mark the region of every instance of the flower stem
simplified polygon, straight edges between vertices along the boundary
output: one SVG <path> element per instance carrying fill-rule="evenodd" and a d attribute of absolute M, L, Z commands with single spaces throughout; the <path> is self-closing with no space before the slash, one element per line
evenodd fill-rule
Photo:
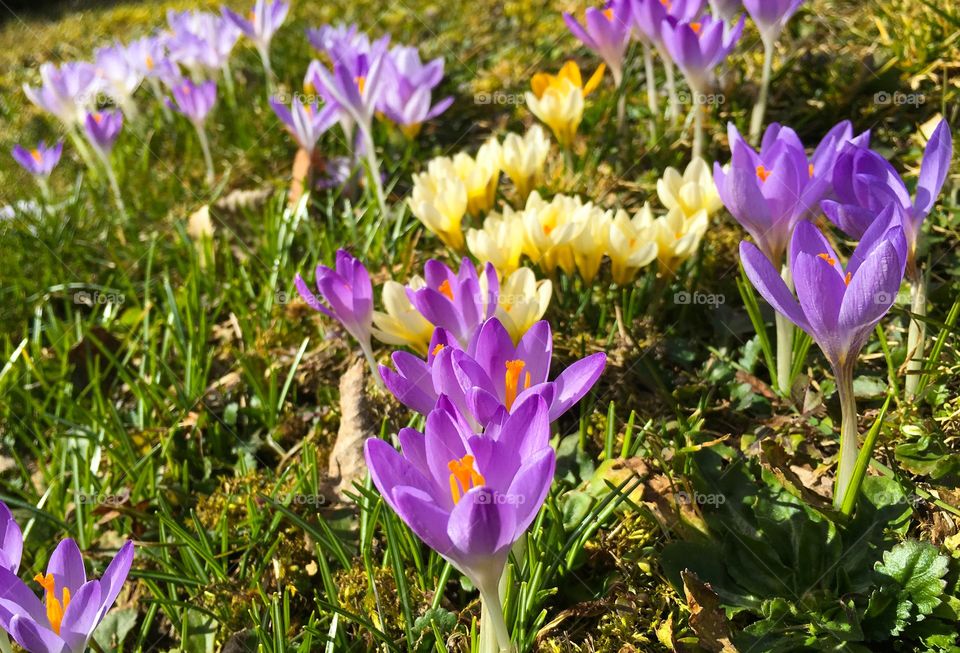
<path fill-rule="evenodd" d="M 481 653 L 513 653 L 514 649 L 504 617 L 498 588 L 496 585 L 491 589 L 480 588 L 481 596 L 481 643 L 491 646 L 497 646 L 486 650 L 481 646 Z M 496 635 L 492 640 L 484 636 L 484 630 L 491 631 Z"/>
<path fill-rule="evenodd" d="M 370 182 L 374 190 L 376 199 L 382 215 L 385 221 L 389 219 L 389 212 L 387 207 L 381 179 L 379 162 L 376 154 L 374 142 L 370 130 L 362 126 L 360 126 L 364 140 L 365 150 L 365 154 Z"/>
<path fill-rule="evenodd" d="M 107 153 L 95 148 L 105 170 L 109 185 L 118 209 L 125 223 L 128 217 L 113 167 Z"/>
<path fill-rule="evenodd" d="M 199 123 L 194 123 L 200 143 L 206 168 L 205 179 L 207 186 L 213 185 L 215 178 L 215 174 L 208 139 L 203 125 Z"/>
<path fill-rule="evenodd" d="M 370 369 L 372 377 L 378 389 L 385 390 L 384 385 L 379 372 L 378 365 L 369 342 L 361 343 L 361 348 Z"/>
<path fill-rule="evenodd" d="M 80 134 L 78 128 L 70 127 L 67 131 L 68 136 L 93 178 L 96 179 L 99 175 L 98 171 L 89 149 Z"/>
<path fill-rule="evenodd" d="M 0 653 L 12 653 L 12 648 L 10 644 L 10 640 L 5 632 L 0 632 Z"/>
<path fill-rule="evenodd" d="M 752 113 L 749 134 L 749 139 L 752 144 L 756 145 L 759 139 L 765 116 L 771 78 L 773 57 L 774 53 L 774 43 L 772 40 L 764 39 L 764 60 L 760 92 Z"/>
<path fill-rule="evenodd" d="M 706 104 L 695 98 L 693 107 L 694 115 L 694 131 L 693 154 L 693 158 L 702 158 L 704 147 L 704 121 L 706 109 Z"/>
<path fill-rule="evenodd" d="M 847 364 L 835 370 L 837 389 L 841 405 L 841 414 L 840 451 L 834 490 L 834 507 L 840 509 L 844 503 L 844 498 L 854 474 L 858 455 L 858 441 L 857 412 L 853 386 L 853 365 Z"/>
<path fill-rule="evenodd" d="M 920 319 L 911 319 L 908 334 L 907 349 L 908 363 L 905 384 L 905 398 L 909 401 L 916 395 L 918 388 L 923 366 L 925 343 L 925 323 Z M 911 312 L 921 318 L 926 316 L 926 300 L 927 296 L 926 277 L 919 270 L 911 282 Z"/>
<path fill-rule="evenodd" d="M 777 388 L 783 397 L 789 397 L 792 389 L 792 366 L 793 356 L 794 326 L 789 319 L 777 312 L 776 316 L 777 349 L 776 366 L 777 377 L 776 382 Z M 788 266 L 784 265 L 781 275 L 788 287 L 792 289 L 792 280 Z"/>
<path fill-rule="evenodd" d="M 665 58 L 666 83 L 668 92 L 669 102 L 667 115 L 672 122 L 676 121 L 679 115 L 679 100 L 676 88 L 676 83 L 674 65 L 671 60 Z"/>
<path fill-rule="evenodd" d="M 229 64 L 229 60 L 227 60 L 223 63 L 222 71 L 228 104 L 232 107 L 236 107 L 236 97 L 233 77 L 231 68 Z"/>
<path fill-rule="evenodd" d="M 268 48 L 258 48 L 265 74 L 268 100 L 274 95 L 275 89 L 275 76 L 271 64 Z"/>
<path fill-rule="evenodd" d="M 658 92 L 655 75 L 653 53 L 650 45 L 645 42 L 642 45 L 645 70 L 647 94 L 648 107 L 655 120 L 659 112 Z"/>
<path fill-rule="evenodd" d="M 160 105 L 163 117 L 166 122 L 170 122 L 173 117 L 172 112 L 168 105 L 167 105 L 165 96 L 160 86 L 157 78 L 151 77 L 149 79 L 149 85 L 152 92 Z"/>

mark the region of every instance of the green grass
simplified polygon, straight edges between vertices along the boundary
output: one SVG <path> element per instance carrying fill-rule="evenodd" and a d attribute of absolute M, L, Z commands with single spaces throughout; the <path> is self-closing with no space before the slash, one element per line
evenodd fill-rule
<path fill-rule="evenodd" d="M 340 421 L 338 383 L 355 356 L 350 340 L 297 300 L 292 281 L 346 244 L 367 263 L 375 280 L 404 279 L 432 256 L 454 259 L 403 207 L 412 177 L 433 155 L 473 149 L 488 136 L 533 122 L 524 106 L 476 104 L 475 92 L 522 93 L 535 70 L 557 70 L 567 56 L 592 69 L 596 64 L 564 30 L 559 11 L 585 4 L 518 0 L 483 4 L 462 0 L 299 2 L 274 43 L 274 65 L 284 88 L 298 88 L 311 54 L 302 29 L 331 20 L 353 21 L 446 60 L 447 76 L 439 92 L 456 95 L 456 103 L 409 148 L 383 124 L 376 134 L 400 225 L 385 229 L 370 198 L 321 193 L 292 208 L 286 198 L 294 149 L 269 108 L 256 52 L 241 43 L 231 63 L 237 82 L 237 106 L 221 101 L 209 123 L 218 182 L 205 189 L 200 148 L 185 120 L 166 122 L 148 92 L 138 95 L 144 121 L 125 130 L 112 157 L 131 219 L 122 221 L 102 180 L 91 179 L 69 146 L 51 181 L 57 207 L 42 217 L 23 210 L 0 226 L 0 492 L 29 534 L 22 569 L 41 569 L 59 537 L 74 536 L 99 571 L 124 537 L 136 539 L 138 559 L 109 628 L 129 628 L 119 645 L 104 639 L 103 650 L 266 651 L 475 651 L 480 600 L 468 581 L 422 544 L 382 502 L 368 480 L 341 497 L 333 491 L 327 463 Z M 750 650 L 794 650 L 777 637 L 805 633 L 813 650 L 940 650 L 920 627 L 866 645 L 832 622 L 846 599 L 867 625 L 865 589 L 853 581 L 813 579 L 797 597 L 774 584 L 776 566 L 744 533 L 753 518 L 786 569 L 792 536 L 822 552 L 856 530 L 848 524 L 826 527 L 817 512 L 795 506 L 761 440 L 782 445 L 790 468 L 812 483 L 834 457 L 839 414 L 828 369 L 814 346 L 801 373 L 811 381 L 802 411 L 762 394 L 770 376 L 737 288 L 736 244 L 743 234 L 726 214 L 715 218 L 700 256 L 671 287 L 658 290 L 649 277 L 623 292 L 610 284 L 607 269 L 594 285 L 559 277 L 550 311 L 559 366 L 591 351 L 607 350 L 610 365 L 594 392 L 556 426 L 558 478 L 512 570 L 506 618 L 522 651 L 652 651 L 718 649 L 674 572 L 677 547 L 712 544 L 731 574 L 763 577 L 770 586 L 732 589 L 696 555 L 685 563 L 713 582 L 735 633 L 752 624 Z M 778 57 L 769 118 L 794 126 L 809 142 L 842 117 L 874 132 L 874 145 L 915 176 L 922 148 L 909 136 L 937 111 L 957 125 L 957 11 L 920 2 L 815 0 L 794 20 Z M 892 404 L 881 431 L 872 478 L 891 477 L 910 504 L 906 521 L 879 521 L 880 534 L 850 569 L 865 573 L 902 538 L 921 539 L 952 560 L 940 610 L 926 624 L 956 623 L 960 450 L 957 330 L 958 210 L 956 169 L 929 223 L 924 257 L 933 270 L 928 333 L 934 344 L 922 402 Z M 19 86 L 36 82 L 39 63 L 88 56 L 96 45 L 147 33 L 164 21 L 159 7 L 216 6 L 207 2 L 101 3 L 74 13 L 58 6 L 8 19 L 0 29 L 0 149 L 58 135 L 58 126 L 27 103 Z M 548 190 L 578 193 L 602 205 L 634 207 L 656 198 L 655 182 L 666 165 L 685 165 L 690 137 L 675 130 L 649 147 L 636 58 L 628 71 L 628 130 L 616 133 L 616 98 L 609 80 L 589 104 L 572 168 L 556 173 Z M 747 121 L 762 58 L 755 33 L 748 33 L 724 80 L 725 101 L 710 121 L 709 158 L 728 159 L 723 123 Z M 901 307 L 883 322 L 860 367 L 864 432 L 882 403 L 889 372 L 904 362 L 907 318 Z M 389 436 L 411 421 L 409 413 L 369 385 L 374 435 Z M 0 205 L 37 198 L 31 180 L 3 153 L 0 162 Z M 724 295 L 721 308 L 674 305 L 673 292 L 685 289 Z M 188 234 L 188 218 L 210 205 L 214 236 L 198 240 Z M 875 92 L 924 93 L 919 107 L 874 104 Z M 676 504 L 680 493 L 724 492 L 726 506 Z M 265 191 L 260 202 L 222 202 L 234 191 Z M 345 151 L 333 132 L 322 141 L 325 156 Z M 719 462 L 742 485 L 728 489 Z M 872 495 L 879 512 L 898 503 Z M 797 526 L 786 535 L 773 522 Z"/>

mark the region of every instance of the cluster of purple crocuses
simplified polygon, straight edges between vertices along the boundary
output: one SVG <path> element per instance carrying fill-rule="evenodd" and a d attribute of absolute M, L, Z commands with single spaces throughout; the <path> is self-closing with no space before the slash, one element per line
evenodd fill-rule
<path fill-rule="evenodd" d="M 443 77 L 444 63 L 442 57 L 423 63 L 417 48 L 403 45 L 389 46 L 390 36 L 374 40 L 353 25 L 326 25 L 306 32 L 310 43 L 324 59 L 311 61 L 304 79 L 304 94 L 293 94 L 288 104 L 275 97 L 270 104 L 300 148 L 311 155 L 320 136 L 337 123 L 354 152 L 348 167 L 353 168 L 362 153 L 366 161 L 370 180 L 383 216 L 388 214 L 374 141 L 373 124 L 377 114 L 383 115 L 398 127 L 409 140 L 418 134 L 423 123 L 438 116 L 451 105 L 452 96 L 433 103 L 432 93 Z"/>
<path fill-rule="evenodd" d="M 23 547 L 23 535 L 9 508 L 0 500 L 0 628 L 29 653 L 84 653 L 91 637 L 117 598 L 130 570 L 134 555 L 134 544 L 129 540 L 122 546 L 99 579 L 88 580 L 81 552 L 73 539 L 63 539 L 50 555 L 45 573 L 37 573 L 33 579 L 44 598 L 38 598 L 34 590 L 18 577 Z"/>
<path fill-rule="evenodd" d="M 29 100 L 59 120 L 81 157 L 95 175 L 102 165 L 122 210 L 122 200 L 108 157 L 125 121 L 134 123 L 140 114 L 133 96 L 145 82 L 161 101 L 165 112 L 172 108 L 183 115 L 196 127 L 205 159 L 208 183 L 213 180 L 213 165 L 203 126 L 216 101 L 217 80 L 220 76 L 232 97 L 232 76 L 229 69 L 229 57 L 241 35 L 247 35 L 260 53 L 269 77 L 269 44 L 274 33 L 286 17 L 289 0 L 257 1 L 246 18 L 224 8 L 221 13 L 168 11 L 166 29 L 127 44 L 116 43 L 96 49 L 93 62 L 66 62 L 59 66 L 47 62 L 40 67 L 40 87 L 23 86 Z M 41 147 L 15 154 L 16 161 L 43 183 L 59 160 L 61 149 Z M 104 104 L 113 105 L 113 109 L 101 109 Z"/>
<path fill-rule="evenodd" d="M 436 259 L 425 264 L 423 287 L 406 289 L 411 306 L 436 327 L 425 359 L 403 350 L 391 354 L 395 369 L 382 365 L 374 370 L 398 401 L 426 417 L 424 432 L 404 427 L 397 436 L 401 451 L 382 439 L 368 439 L 364 450 L 371 477 L 386 502 L 422 540 L 463 573 L 479 589 L 491 630 L 500 650 L 510 649 L 510 637 L 503 619 L 499 585 L 511 548 L 522 538 L 548 494 L 554 474 L 556 455 L 549 443 L 552 423 L 577 403 L 593 387 L 605 367 L 606 355 L 599 352 L 572 363 L 551 381 L 552 333 L 546 320 L 534 324 L 516 343 L 494 314 L 498 302 L 499 279 L 489 263 L 479 276 L 471 261 L 464 260 L 458 273 Z M 323 302 L 315 296 L 298 274 L 295 283 L 307 304 L 337 320 L 359 343 L 373 366 L 370 338 L 373 301 L 370 278 L 361 262 L 342 249 L 337 253 L 335 269 L 319 265 L 315 283 Z"/>
<path fill-rule="evenodd" d="M 566 24 L 575 37 L 604 60 L 612 72 L 616 85 L 620 86 L 623 78 L 624 60 L 631 37 L 639 41 L 643 51 L 648 103 L 652 116 L 659 114 L 659 103 L 652 52 L 657 52 L 664 62 L 669 103 L 668 114 L 673 120 L 679 116 L 679 97 L 676 87 L 674 67 L 681 70 L 691 91 L 695 122 L 694 156 L 701 156 L 703 149 L 703 119 L 708 96 L 717 83 L 716 70 L 735 47 L 743 32 L 745 18 L 734 19 L 742 7 L 753 19 L 767 48 L 763 80 L 755 114 L 762 119 L 769 85 L 773 46 L 790 17 L 804 0 L 711 0 L 709 12 L 705 0 L 612 0 L 603 8 L 587 8 L 583 26 L 571 14 L 563 14 Z"/>
<path fill-rule="evenodd" d="M 917 256 L 919 230 L 942 189 L 952 155 L 952 139 L 947 122 L 941 121 L 931 134 L 925 150 L 915 198 L 911 197 L 904 181 L 889 162 L 869 147 L 869 133 L 854 136 L 849 121 L 832 128 L 810 157 L 793 129 L 775 124 L 766 129 L 759 152 L 750 147 L 734 128 L 730 126 L 731 164 L 725 169 L 715 163 L 715 183 L 725 206 L 754 239 L 740 244 L 743 269 L 755 288 L 777 310 L 778 324 L 777 385 L 783 394 L 790 395 L 793 334 L 788 326 L 793 323 L 813 337 L 833 369 L 842 409 L 841 444 L 834 500 L 841 507 L 858 459 L 857 418 L 852 379 L 858 357 L 876 326 L 897 299 L 906 272 L 915 291 L 925 298 Z M 837 251 L 813 222 L 823 212 L 849 238 L 860 240 L 844 266 Z M 908 399 L 915 390 L 921 367 L 923 348 L 922 337 L 909 337 L 907 357 L 918 362 L 908 368 Z M 926 300 L 913 306 L 914 312 L 923 313 Z"/>

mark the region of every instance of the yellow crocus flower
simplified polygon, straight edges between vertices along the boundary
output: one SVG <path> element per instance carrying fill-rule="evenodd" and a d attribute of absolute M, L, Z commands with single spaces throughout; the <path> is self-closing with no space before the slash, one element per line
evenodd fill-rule
<path fill-rule="evenodd" d="M 514 185 L 520 202 L 525 202 L 530 193 L 539 184 L 550 148 L 550 142 L 539 125 L 533 125 L 524 136 L 514 133 L 510 133 L 505 137 L 502 148 L 502 168 Z"/>
<path fill-rule="evenodd" d="M 385 312 L 374 311 L 372 334 L 383 343 L 396 346 L 407 346 L 425 356 L 435 327 L 423 317 L 413 306 L 409 300 L 404 285 L 389 279 L 382 288 L 381 299 Z M 421 277 L 415 275 L 410 281 L 409 286 L 415 290 L 424 287 L 425 283 Z"/>
<path fill-rule="evenodd" d="M 687 218 L 679 208 L 675 208 L 665 215 L 651 222 L 654 238 L 657 244 L 658 252 L 657 256 L 661 272 L 666 276 L 674 276 L 680 265 L 689 258 L 695 255 L 706 232 L 709 220 L 706 211 L 702 210 Z"/>
<path fill-rule="evenodd" d="M 572 144 L 583 115 L 585 97 L 597 87 L 602 79 L 605 68 L 604 64 L 600 65 L 596 71 L 584 85 L 579 68 L 575 62 L 567 61 L 556 76 L 543 72 L 535 74 L 531 80 L 531 92 L 525 94 L 526 101 L 532 113 L 550 127 L 560 145 L 565 148 Z"/>
<path fill-rule="evenodd" d="M 615 283 L 625 285 L 632 283 L 640 269 L 644 268 L 657 258 L 658 247 L 653 228 L 654 219 L 649 204 L 645 204 L 632 221 L 625 210 L 618 210 L 610 226 L 608 254 L 612 263 L 612 276 Z"/>
<path fill-rule="evenodd" d="M 717 212 L 723 205 L 716 188 L 709 165 L 702 158 L 694 158 L 681 175 L 675 168 L 668 167 L 663 176 L 657 183 L 657 193 L 666 210 L 680 209 L 686 217 L 690 217 L 702 210 L 710 216 Z"/>
<path fill-rule="evenodd" d="M 507 276 L 519 267 L 521 255 L 524 250 L 525 234 L 521 215 L 509 207 L 505 207 L 503 215 L 491 212 L 484 221 L 482 229 L 468 229 L 466 236 L 467 247 L 476 259 L 490 262 L 496 269 L 501 277 Z"/>
<path fill-rule="evenodd" d="M 520 267 L 502 281 L 496 315 L 507 330 L 516 344 L 532 325 L 542 318 L 548 307 L 552 296 L 552 283 L 548 280 L 537 280 L 533 271 L 525 267 Z"/>
<path fill-rule="evenodd" d="M 549 203 L 544 201 L 535 190 L 530 196 L 523 213 L 523 219 L 526 236 L 525 246 L 527 255 L 547 274 L 552 274 L 558 266 L 568 275 L 572 275 L 576 268 L 576 263 L 572 243 L 587 223 L 581 216 L 593 209 L 592 205 L 584 205 L 579 198 L 563 195 L 556 195 Z"/>
<path fill-rule="evenodd" d="M 461 224 L 468 207 L 468 195 L 466 186 L 456 172 L 453 161 L 447 157 L 441 157 L 431 160 L 426 171 L 415 175 L 412 193 L 408 201 L 412 213 L 423 223 L 425 227 L 436 235 L 446 244 L 455 250 L 462 251 L 464 243 Z"/>
<path fill-rule="evenodd" d="M 479 148 L 476 157 L 472 157 L 468 154 L 462 152 L 455 155 L 453 159 L 453 167 L 466 189 L 468 201 L 467 211 L 472 216 L 477 217 L 490 211 L 493 206 L 500 174 L 502 156 L 501 145 L 494 136 Z"/>
<path fill-rule="evenodd" d="M 612 221 L 612 212 L 603 210 L 588 203 L 589 211 L 577 211 L 576 218 L 581 221 L 582 227 L 571 242 L 575 262 L 580 275 L 584 281 L 589 283 L 594 280 L 598 272 L 604 256 L 607 252 L 609 244 L 610 228 Z"/>

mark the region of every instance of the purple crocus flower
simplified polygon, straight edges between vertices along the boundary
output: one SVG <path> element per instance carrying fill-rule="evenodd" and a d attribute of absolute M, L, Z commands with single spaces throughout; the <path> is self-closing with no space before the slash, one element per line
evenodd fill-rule
<path fill-rule="evenodd" d="M 430 323 L 450 331 L 464 349 L 482 323 L 496 314 L 499 281 L 494 267 L 488 262 L 484 267 L 484 284 L 479 278 L 472 262 L 464 257 L 458 274 L 438 260 L 432 259 L 427 262 L 424 269 L 425 286 L 417 290 L 407 287 L 407 294 L 412 304 Z"/>
<path fill-rule="evenodd" d="M 300 295 L 310 307 L 338 321 L 348 333 L 358 341 L 370 367 L 372 375 L 379 385 L 380 381 L 371 346 L 371 333 L 373 309 L 373 292 L 369 275 L 363 263 L 343 249 L 337 251 L 335 269 L 320 265 L 316 267 L 315 282 L 320 295 L 326 301 L 326 305 L 315 297 L 300 274 L 295 276 L 295 285 Z"/>
<path fill-rule="evenodd" d="M 715 83 L 714 69 L 731 53 L 743 31 L 744 23 L 743 17 L 731 28 L 721 20 L 707 14 L 693 22 L 681 22 L 669 16 L 661 22 L 661 36 L 665 49 L 671 58 L 684 74 L 691 88 L 698 93 L 707 93 Z"/>
<path fill-rule="evenodd" d="M 825 200 L 821 206 L 829 219 L 852 238 L 860 238 L 870 226 L 878 212 L 891 203 L 901 208 L 910 261 L 914 260 L 920 228 L 942 190 L 952 157 L 952 138 L 947 121 L 941 121 L 933 133 L 924 151 L 915 200 L 912 198 L 903 180 L 890 163 L 880 155 L 861 144 L 850 144 L 844 148 L 837 159 L 833 172 L 833 183 L 836 200 Z"/>
<path fill-rule="evenodd" d="M 125 46 L 118 44 L 100 48 L 95 51 L 95 60 L 96 72 L 101 81 L 101 88 L 123 111 L 131 121 L 137 114 L 135 106 L 132 102 L 132 96 L 144 79 L 144 75 L 139 64 Z"/>
<path fill-rule="evenodd" d="M 808 333 L 818 345 L 833 368 L 842 410 L 840 451 L 834 496 L 834 507 L 842 506 L 854 472 L 857 456 L 857 417 L 853 386 L 853 375 L 858 356 L 876 326 L 893 304 L 903 281 L 908 253 L 899 207 L 891 203 L 877 217 L 866 232 L 844 268 L 829 242 L 810 222 L 804 221 L 797 225 L 791 241 L 790 269 L 796 289 L 796 299 L 782 278 L 779 270 L 756 245 L 745 241 L 740 244 L 740 255 L 745 273 L 757 290 L 780 314 Z"/>
<path fill-rule="evenodd" d="M 138 70 L 141 75 L 146 78 L 159 80 L 165 83 L 172 83 L 180 77 L 176 64 L 169 58 L 165 43 L 166 39 L 159 36 L 149 36 L 135 40 L 128 45 L 126 51 L 129 64 Z"/>
<path fill-rule="evenodd" d="M 603 10 L 593 7 L 587 9 L 585 13 L 585 23 L 583 27 L 570 13 L 564 13 L 563 18 L 568 28 L 574 36 L 603 59 L 612 72 L 616 86 L 621 86 L 623 71 L 623 60 L 630 38 L 633 26 L 633 19 L 630 0 L 611 0 Z"/>
<path fill-rule="evenodd" d="M 209 80 L 198 84 L 188 79 L 182 79 L 173 86 L 171 90 L 173 95 L 174 103 L 168 101 L 168 105 L 186 117 L 196 125 L 202 125 L 216 101 L 217 89 L 216 82 Z"/>
<path fill-rule="evenodd" d="M 21 560 L 23 540 L 22 533 L 11 512 L 4 502 L 0 501 L 0 568 L 16 574 Z M 0 606 L 0 612 L 4 609 Z"/>
<path fill-rule="evenodd" d="M 222 10 L 224 15 L 252 41 L 260 52 L 267 52 L 273 35 L 286 19 L 290 6 L 289 0 L 274 0 L 270 3 L 266 0 L 256 0 L 253 8 L 245 18 L 225 6 Z"/>
<path fill-rule="evenodd" d="M 59 162 L 62 152 L 63 142 L 59 141 L 54 145 L 48 147 L 42 140 L 34 149 L 28 150 L 20 145 L 13 146 L 12 154 L 13 158 L 26 170 L 31 174 L 37 177 L 48 177 Z"/>
<path fill-rule="evenodd" d="M 785 25 L 797 10 L 804 0 L 742 0 L 743 5 L 757 26 L 763 40 L 770 43 L 776 42 Z"/>
<path fill-rule="evenodd" d="M 867 142 L 869 132 L 854 138 L 851 123 L 843 121 L 830 130 L 809 159 L 798 136 L 792 129 L 776 124 L 770 125 L 764 135 L 759 152 L 752 149 L 732 123 L 728 125 L 729 140 L 732 153 L 731 167 L 726 171 L 719 163 L 714 163 L 714 180 L 721 199 L 734 218 L 752 235 L 756 243 L 774 265 L 780 265 L 795 226 L 801 219 L 815 217 L 820 201 L 830 193 L 834 166 L 840 149 L 845 142 Z"/>
<path fill-rule="evenodd" d="M 348 25 L 341 24 L 335 26 L 327 25 L 307 30 L 307 37 L 312 47 L 325 54 L 333 61 L 337 61 L 342 63 L 352 70 L 356 70 L 359 57 L 363 56 L 371 60 L 379 57 L 386 52 L 391 38 L 387 35 L 373 41 L 354 24 Z"/>
<path fill-rule="evenodd" d="M 797 225 L 791 242 L 790 265 L 797 296 L 795 300 L 777 269 L 756 245 L 745 241 L 740 244 L 740 253 L 746 274 L 763 297 L 779 312 L 809 334 L 817 343 L 834 369 L 844 369 L 853 364 L 877 323 L 893 304 L 903 280 L 907 255 L 907 247 L 904 231 L 898 220 L 899 209 L 891 204 L 880 213 L 860 242 L 844 268 L 829 242 L 811 222 L 803 221 Z"/>
<path fill-rule="evenodd" d="M 431 106 L 431 91 L 439 83 L 443 76 L 444 61 L 441 57 L 424 64 L 416 47 L 394 46 L 383 59 L 386 70 L 384 89 L 379 100 L 379 109 L 391 120 L 398 125 L 408 138 L 414 138 L 419 131 L 422 123 L 432 119 L 444 112 L 453 102 L 453 97 L 447 97 Z"/>
<path fill-rule="evenodd" d="M 335 102 L 350 119 L 352 123 L 357 124 L 365 133 L 369 133 L 377 106 L 384 86 L 381 82 L 384 69 L 383 56 L 377 56 L 372 59 L 367 55 L 361 54 L 355 58 L 348 56 L 343 59 L 351 64 L 335 61 L 332 71 L 317 61 L 313 61 L 309 66 L 307 75 L 309 82 L 322 96 Z"/>
<path fill-rule="evenodd" d="M 87 580 L 82 555 L 73 539 L 64 539 L 51 555 L 45 574 L 38 574 L 34 580 L 44 589 L 44 601 L 39 600 L 33 590 L 25 584 L 11 571 L 0 568 L 0 627 L 7 631 L 20 646 L 32 653 L 83 653 L 91 636 L 115 601 L 128 575 L 134 556 L 133 542 L 126 542 L 108 566 L 100 580 Z"/>
<path fill-rule="evenodd" d="M 88 114 L 84 123 L 85 134 L 90 143 L 104 156 L 111 152 L 122 128 L 123 122 L 123 113 L 118 110 L 103 110 L 105 111 L 93 112 Z"/>
<path fill-rule="evenodd" d="M 404 405 L 425 415 L 435 406 L 440 396 L 445 396 L 473 426 L 487 425 L 501 409 L 510 412 L 533 394 L 542 397 L 548 407 L 549 421 L 554 421 L 576 404 L 593 386 L 604 369 L 606 357 L 603 353 L 594 354 L 571 364 L 551 382 L 549 377 L 552 355 L 552 336 L 549 324 L 545 321 L 538 322 L 526 332 L 516 346 L 497 317 L 486 321 L 471 341 L 466 351 L 459 349 L 450 333 L 440 328 L 435 332 L 426 361 L 406 352 L 395 352 L 392 358 L 397 371 L 380 365 L 380 373 L 388 390 Z"/>
<path fill-rule="evenodd" d="M 690 22 L 703 13 L 704 0 L 672 0 L 668 2 L 661 0 L 631 0 L 631 13 L 635 35 L 658 48 L 663 56 L 667 54 L 663 49 L 662 28 L 663 21 L 671 17 L 682 23 Z"/>
<path fill-rule="evenodd" d="M 222 16 L 206 12 L 177 12 L 172 10 L 166 15 L 172 32 L 166 42 L 170 58 L 198 73 L 207 74 L 221 70 L 226 64 L 241 32 L 233 22 Z"/>
<path fill-rule="evenodd" d="M 25 84 L 23 88 L 26 95 L 33 104 L 55 116 L 67 126 L 79 125 L 83 121 L 88 108 L 93 106 L 99 89 L 99 82 L 94 65 L 84 62 L 67 62 L 59 68 L 49 63 L 41 64 L 40 71 L 42 83 L 38 89 Z"/>
<path fill-rule="evenodd" d="M 369 438 L 365 444 L 365 453 L 372 480 L 387 504 L 419 538 L 468 577 L 479 590 L 491 623 L 481 626 L 494 628 L 501 651 L 511 644 L 503 619 L 498 587 L 511 548 L 535 519 L 551 487 L 557 458 L 549 442 L 550 432 L 546 403 L 535 395 L 510 415 L 501 411 L 482 434 L 474 433 L 449 402 L 443 401 L 428 415 L 424 434 L 407 427 L 398 433 L 402 453 L 380 438 Z"/>
<path fill-rule="evenodd" d="M 327 105 L 321 111 L 316 103 L 306 103 L 298 97 L 294 97 L 289 108 L 277 99 L 271 99 L 270 104 L 277 116 L 286 127 L 300 147 L 308 153 L 312 153 L 320 136 L 332 126 L 338 120 L 338 108 L 334 105 Z"/>

